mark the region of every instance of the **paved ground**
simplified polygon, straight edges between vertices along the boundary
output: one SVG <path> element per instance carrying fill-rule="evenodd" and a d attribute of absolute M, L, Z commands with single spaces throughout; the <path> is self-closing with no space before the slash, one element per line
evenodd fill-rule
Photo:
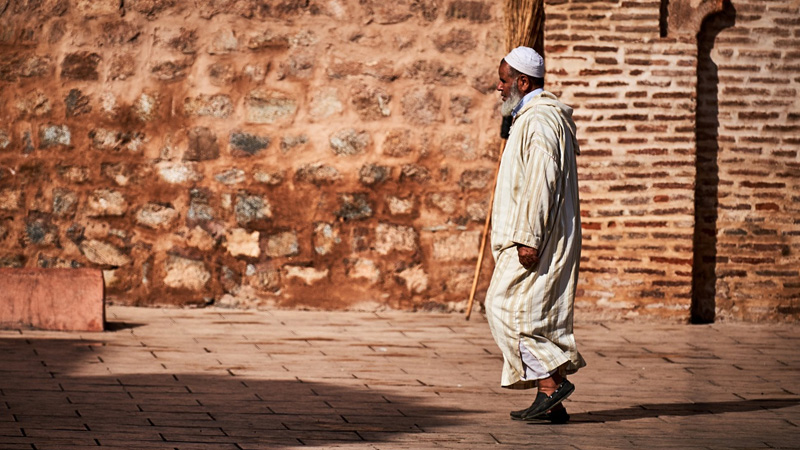
<path fill-rule="evenodd" d="M 475 314 L 469 323 L 460 315 L 391 312 L 367 313 L 153 309 L 108 307 L 110 331 L 102 333 L 62 333 L 26 330 L 0 330 L 0 449 L 72 449 L 97 447 L 123 449 L 274 449 L 307 447 L 361 449 L 491 448 L 496 449 L 540 448 L 557 449 L 650 448 L 710 449 L 737 448 L 800 448 L 800 326 L 731 324 L 696 326 L 659 322 L 602 322 L 578 317 L 577 338 L 589 366 L 571 378 L 578 388 L 565 404 L 573 417 L 570 425 L 530 424 L 508 420 L 508 411 L 527 406 L 533 394 L 498 389 L 500 357 L 481 314 Z"/>

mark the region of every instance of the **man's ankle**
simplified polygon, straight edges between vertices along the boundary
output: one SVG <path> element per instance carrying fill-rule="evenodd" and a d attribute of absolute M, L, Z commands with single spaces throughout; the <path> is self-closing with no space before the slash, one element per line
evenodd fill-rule
<path fill-rule="evenodd" d="M 538 392 L 542 392 L 548 395 L 552 395 L 558 387 L 562 384 L 565 378 L 557 371 L 549 377 L 544 379 L 539 380 L 538 385 Z"/>

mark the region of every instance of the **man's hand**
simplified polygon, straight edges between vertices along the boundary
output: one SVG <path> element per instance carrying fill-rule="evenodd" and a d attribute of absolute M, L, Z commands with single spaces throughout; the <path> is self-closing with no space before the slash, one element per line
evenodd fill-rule
<path fill-rule="evenodd" d="M 529 247 L 521 245 L 517 245 L 517 249 L 519 261 L 522 266 L 528 270 L 533 270 L 537 266 L 539 261 L 538 252 L 536 248 Z"/>

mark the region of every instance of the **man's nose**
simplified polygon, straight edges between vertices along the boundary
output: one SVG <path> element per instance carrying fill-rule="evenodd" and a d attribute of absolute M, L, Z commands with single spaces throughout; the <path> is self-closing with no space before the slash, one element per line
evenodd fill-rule
<path fill-rule="evenodd" d="M 496 89 L 497 91 L 501 91 L 501 92 L 503 91 L 503 87 L 502 82 L 498 82 Z"/>

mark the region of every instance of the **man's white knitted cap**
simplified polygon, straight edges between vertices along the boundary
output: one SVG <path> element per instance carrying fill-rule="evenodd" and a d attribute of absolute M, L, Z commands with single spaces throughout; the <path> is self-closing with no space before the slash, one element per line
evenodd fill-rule
<path fill-rule="evenodd" d="M 534 49 L 527 47 L 521 46 L 512 50 L 504 59 L 511 67 L 524 74 L 536 78 L 543 78 L 545 73 L 544 60 Z"/>

